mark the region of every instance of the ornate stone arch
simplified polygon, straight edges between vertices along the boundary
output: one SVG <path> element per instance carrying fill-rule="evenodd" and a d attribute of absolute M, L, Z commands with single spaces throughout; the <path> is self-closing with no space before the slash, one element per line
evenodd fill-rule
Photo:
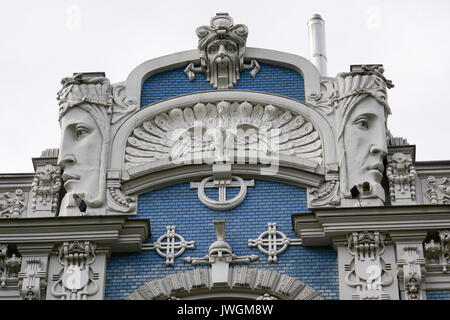
<path fill-rule="evenodd" d="M 201 299 L 230 299 L 234 298 L 243 299 L 263 299 L 263 298 L 283 300 L 323 300 L 317 291 L 295 278 L 271 270 L 242 267 L 230 268 L 230 275 L 227 283 L 213 283 L 210 274 L 210 269 L 196 269 L 177 274 L 173 274 L 160 279 L 150 281 L 139 288 L 126 298 L 128 300 L 157 300 L 180 299 L 192 300 Z"/>
<path fill-rule="evenodd" d="M 177 111 L 183 118 L 183 111 L 188 108 L 194 111 L 196 104 L 201 104 L 207 107 L 212 104 L 217 105 L 223 100 L 231 105 L 236 104 L 250 103 L 250 108 L 274 106 L 280 116 L 284 112 L 290 116 L 289 121 L 293 123 L 297 118 L 304 118 L 305 122 L 310 124 L 314 133 L 319 137 L 316 143 L 320 143 L 320 159 L 314 158 L 287 156 L 281 155 L 279 166 L 286 169 L 277 173 L 276 179 L 282 182 L 292 183 L 309 187 L 316 187 L 321 183 L 329 165 L 336 163 L 336 155 L 333 131 L 325 117 L 319 112 L 307 104 L 291 99 L 271 94 L 257 92 L 233 90 L 196 93 L 159 102 L 142 109 L 134 114 L 122 124 L 114 136 L 110 167 L 110 173 L 114 173 L 115 177 L 120 176 L 124 190 L 128 194 L 139 194 L 157 188 L 180 182 L 182 178 L 197 177 L 211 175 L 211 163 L 202 163 L 191 166 L 184 163 L 175 163 L 166 159 L 161 159 L 130 167 L 125 166 L 126 156 L 132 158 L 133 154 L 125 155 L 131 139 L 147 134 L 144 124 L 147 120 L 154 122 L 160 114 L 163 121 L 175 121 L 176 115 L 171 119 L 171 111 Z M 244 168 L 239 168 L 239 163 L 234 163 L 233 171 L 238 170 L 240 174 L 251 176 L 260 175 L 258 165 L 245 165 Z M 151 152 L 143 152 L 137 149 L 138 156 L 150 154 Z M 144 136 L 143 143 L 147 143 Z M 151 179 L 147 179 L 150 175 Z"/>

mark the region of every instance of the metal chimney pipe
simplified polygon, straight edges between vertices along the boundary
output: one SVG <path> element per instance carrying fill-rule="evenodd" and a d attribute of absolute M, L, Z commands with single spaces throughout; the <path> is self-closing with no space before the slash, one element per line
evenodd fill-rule
<path fill-rule="evenodd" d="M 308 22 L 309 37 L 310 53 L 310 60 L 318 69 L 322 77 L 323 76 L 327 76 L 327 56 L 326 52 L 325 29 L 325 22 L 319 14 L 314 14 L 312 18 Z"/>

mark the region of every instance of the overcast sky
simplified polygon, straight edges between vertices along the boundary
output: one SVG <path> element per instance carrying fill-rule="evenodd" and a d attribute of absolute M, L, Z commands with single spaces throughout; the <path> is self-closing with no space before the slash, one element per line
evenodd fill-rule
<path fill-rule="evenodd" d="M 60 86 L 60 79 L 75 72 L 103 71 L 113 83 L 125 80 L 133 68 L 147 60 L 176 52 L 197 48 L 196 26 L 209 25 L 210 18 L 218 12 L 229 12 L 235 23 L 247 24 L 249 31 L 247 46 L 272 49 L 300 55 L 309 58 L 307 21 L 315 13 L 321 14 L 326 23 L 326 30 L 329 76 L 334 76 L 339 72 L 348 71 L 351 64 L 384 64 L 386 77 L 394 82 L 395 87 L 389 91 L 389 101 L 392 111 L 387 125 L 395 136 L 406 137 L 411 144 L 416 144 L 417 161 L 450 160 L 450 103 L 447 95 L 449 91 L 450 58 L 450 0 L 415 1 L 409 0 L 367 1 L 363 0 L 293 1 L 274 0 L 180 1 L 168 0 L 148 1 L 98 1 L 60 0 L 24 1 L 3 1 L 0 10 L 0 173 L 33 172 L 31 157 L 39 156 L 42 149 L 59 147 L 58 105 L 55 98 Z"/>

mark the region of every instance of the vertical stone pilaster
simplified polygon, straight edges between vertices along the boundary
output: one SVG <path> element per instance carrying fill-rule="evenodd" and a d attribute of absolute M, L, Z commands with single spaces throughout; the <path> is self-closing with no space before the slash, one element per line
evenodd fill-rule
<path fill-rule="evenodd" d="M 415 159 L 415 148 L 411 145 L 406 145 L 402 146 L 390 146 L 387 158 L 386 174 L 389 186 L 389 196 L 392 205 L 408 205 L 417 204 L 416 187 L 416 181 L 417 175 L 414 163 Z"/>
<path fill-rule="evenodd" d="M 50 244 L 44 244 L 34 243 L 32 244 L 20 244 L 17 246 L 22 258 L 22 262 L 20 272 L 18 273 L 20 294 L 21 294 L 22 299 L 29 300 L 44 300 L 47 283 L 48 273 L 48 262 L 50 253 L 54 245 Z"/>
<path fill-rule="evenodd" d="M 30 194 L 32 198 L 31 203 L 31 207 L 28 211 L 28 217 L 49 217 L 56 216 L 60 199 L 60 191 L 62 187 L 61 169 L 57 164 L 59 149 L 45 149 L 39 158 L 33 158 L 33 163 L 36 172 L 32 182 Z"/>
<path fill-rule="evenodd" d="M 391 232 L 392 239 L 395 244 L 397 257 L 398 275 L 400 294 L 402 300 L 426 300 L 426 292 L 424 287 L 425 279 L 425 259 L 423 245 L 426 235 L 426 231 L 414 231 L 410 232 Z"/>

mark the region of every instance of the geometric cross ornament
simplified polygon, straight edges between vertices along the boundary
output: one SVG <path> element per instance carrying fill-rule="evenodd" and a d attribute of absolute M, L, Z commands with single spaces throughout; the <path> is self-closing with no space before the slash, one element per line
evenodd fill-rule
<path fill-rule="evenodd" d="M 143 250 L 155 250 L 162 257 L 166 258 L 166 266 L 174 266 L 174 259 L 182 254 L 187 249 L 195 249 L 195 241 L 187 241 L 180 235 L 175 233 L 175 226 L 166 226 L 167 233 L 158 238 L 158 240 L 152 244 L 143 244 Z M 177 243 L 176 239 L 180 240 Z"/>
<path fill-rule="evenodd" d="M 283 253 L 287 249 L 289 245 L 301 245 L 301 239 L 291 239 L 287 238 L 285 234 L 277 230 L 276 229 L 276 223 L 268 223 L 268 230 L 260 234 L 256 240 L 248 239 L 248 247 L 256 247 L 264 254 L 268 255 L 268 259 L 269 263 L 277 263 L 277 255 Z M 263 248 L 267 246 L 267 249 Z"/>
<path fill-rule="evenodd" d="M 206 206 L 213 210 L 228 210 L 237 206 L 243 202 L 247 193 L 247 187 L 254 187 L 254 180 L 244 181 L 241 177 L 232 175 L 231 164 L 221 163 L 212 164 L 212 176 L 204 178 L 201 182 L 190 182 L 190 189 L 198 189 L 197 195 L 200 201 Z M 205 192 L 205 188 L 218 188 L 218 200 L 212 199 L 207 196 Z M 240 189 L 237 195 L 230 199 L 227 199 L 227 188 L 238 188 Z"/>
<path fill-rule="evenodd" d="M 190 189 L 198 189 L 198 197 L 200 201 L 208 207 L 214 210 L 228 210 L 233 208 L 239 205 L 244 200 L 247 193 L 247 187 L 254 187 L 254 180 L 245 181 L 241 178 L 237 176 L 232 176 L 226 180 L 215 180 L 212 176 L 204 179 L 200 182 L 190 182 Z M 207 196 L 205 192 L 204 188 L 218 188 L 219 197 L 218 200 L 212 199 Z M 227 200 L 226 188 L 240 188 L 239 193 L 232 198 Z"/>

